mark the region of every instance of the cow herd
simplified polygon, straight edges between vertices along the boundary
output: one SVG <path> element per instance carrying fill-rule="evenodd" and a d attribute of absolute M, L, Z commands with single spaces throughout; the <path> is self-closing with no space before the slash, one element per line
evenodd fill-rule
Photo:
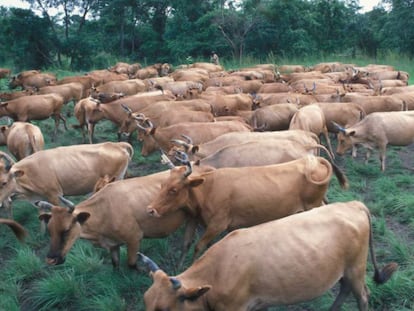
<path fill-rule="evenodd" d="M 385 171 L 386 145 L 407 146 L 414 142 L 414 89 L 408 85 L 409 74 L 385 65 L 360 66 L 335 62 L 311 66 L 262 64 L 235 70 L 226 70 L 220 65 L 199 62 L 174 68 L 167 63 L 143 67 L 139 64 L 118 63 L 107 69 L 92 71 L 86 74 L 58 79 L 54 74 L 31 70 L 11 76 L 10 70 L 0 69 L 0 77 L 9 79 L 10 91 L 0 93 L 0 114 L 7 122 L 0 127 L 0 142 L 9 152 L 0 152 L 0 202 L 9 209 L 9 219 L 1 218 L 0 223 L 8 225 L 20 239 L 28 232 L 12 219 L 13 199 L 27 200 L 39 209 L 39 222 L 46 225 L 50 236 L 50 245 L 46 260 L 49 265 L 62 264 L 77 239 L 85 239 L 110 251 L 113 267 L 120 267 L 120 246 L 126 245 L 128 267 L 136 269 L 143 265 L 148 267 L 153 283 L 143 296 L 146 310 L 209 310 L 224 311 L 259 310 L 268 306 L 294 304 L 319 297 L 339 281 L 340 289 L 330 310 L 339 310 L 346 297 L 352 292 L 359 310 L 368 310 L 368 291 L 365 281 L 368 253 L 374 268 L 374 281 L 379 284 L 386 282 L 399 266 L 391 262 L 382 269 L 378 267 L 374 251 L 370 210 L 361 201 L 329 203 L 326 195 L 334 174 L 343 190 L 351 183 L 335 161 L 336 155 L 343 155 L 350 149 L 356 158 L 357 148 L 367 150 L 367 160 L 372 150 L 378 149 L 381 169 Z M 164 238 L 183 226 L 185 230 L 179 268 L 181 269 L 198 227 L 205 229 L 196 244 L 192 264 L 179 275 L 171 276 L 139 250 L 143 238 Z M 67 127 L 61 108 L 71 105 L 78 124 L 71 125 L 82 131 L 84 144 L 46 148 L 41 128 L 29 122 L 54 117 L 55 125 L 51 139 L 57 141 L 60 121 Z M 161 151 L 161 160 L 168 168 L 159 172 L 139 177 L 126 176 L 128 167 L 137 151 L 144 157 Z M 118 142 L 96 142 L 95 125 L 102 120 L 109 120 L 117 127 Z M 76 205 L 65 197 L 91 194 Z M 336 140 L 337 150 L 333 149 L 331 140 Z"/>

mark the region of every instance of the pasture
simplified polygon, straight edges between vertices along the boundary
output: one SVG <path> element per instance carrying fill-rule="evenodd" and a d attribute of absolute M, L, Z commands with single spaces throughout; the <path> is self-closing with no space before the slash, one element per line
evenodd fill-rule
<path fill-rule="evenodd" d="M 29 234 L 25 243 L 19 243 L 7 227 L 0 227 L 0 310 L 46 311 L 53 310 L 135 310 L 144 311 L 143 294 L 153 282 L 143 264 L 141 271 L 134 271 L 127 268 L 125 247 L 121 247 L 121 263 L 118 271 L 112 268 L 110 256 L 106 250 L 93 246 L 89 241 L 79 240 L 70 251 L 64 264 L 56 266 L 48 266 L 45 261 L 49 245 L 49 236 L 39 232 L 38 212 L 34 206 L 24 201 L 15 201 L 13 205 L 14 219 L 24 226 Z M 393 260 L 399 264 L 399 269 L 386 284 L 376 286 L 372 280 L 372 265 L 368 262 L 367 284 L 371 293 L 369 302 L 371 310 L 403 311 L 414 310 L 414 145 L 406 147 L 387 146 L 387 168 L 383 173 L 379 166 L 378 152 L 374 152 L 368 163 L 364 164 L 364 151 L 360 147 L 358 158 L 352 159 L 349 152 L 341 157 L 336 157 L 335 162 L 347 175 L 350 186 L 348 190 L 342 189 L 334 177 L 328 191 L 328 202 L 343 202 L 353 200 L 360 200 L 368 206 L 373 216 L 374 240 L 378 262 L 380 266 Z M 168 237 L 161 239 L 144 239 L 141 245 L 141 252 L 155 260 L 163 270 L 174 276 L 182 271 L 178 266 L 181 250 L 183 228 Z M 79 130 L 71 127 L 78 122 L 73 115 L 73 102 L 64 107 L 63 112 L 67 118 L 68 130 L 64 130 L 63 125 L 59 127 L 56 142 L 51 140 L 55 123 L 50 119 L 32 122 L 41 128 L 45 138 L 46 148 L 83 143 L 82 135 Z M 158 152 L 144 158 L 140 155 L 141 146 L 134 135 L 133 139 L 134 155 L 128 170 L 128 177 L 142 176 L 167 169 L 161 162 Z M 269 308 L 269 311 L 285 311 L 328 310 L 338 290 L 338 286 L 316 300 L 292 306 Z M 95 130 L 95 142 L 117 141 L 117 128 L 108 120 L 97 123 Z M 351 311 L 356 310 L 355 300 L 351 295 L 342 310 Z M 188 267 L 191 263 L 193 247 L 186 258 L 184 266 Z M 6 80 L 0 80 L 0 91 L 7 90 Z M 81 202 L 85 197 L 69 197 L 75 202 Z M 336 140 L 332 139 L 333 150 L 336 148 Z M 2 146 L 1 151 L 7 151 L 7 147 Z M 197 231 L 199 238 L 202 229 Z"/>

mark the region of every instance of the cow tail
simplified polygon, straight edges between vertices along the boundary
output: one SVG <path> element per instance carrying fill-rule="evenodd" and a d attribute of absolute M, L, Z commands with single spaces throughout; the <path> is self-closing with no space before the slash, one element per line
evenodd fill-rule
<path fill-rule="evenodd" d="M 31 148 L 33 152 L 34 153 L 39 151 L 38 144 L 37 146 L 36 139 L 35 135 L 31 134 L 29 134 L 29 140 Z"/>
<path fill-rule="evenodd" d="M 133 157 L 134 154 L 134 150 L 131 144 L 127 143 L 125 143 L 126 151 L 128 152 L 129 156 L 129 161 L 131 161 Z"/>
<path fill-rule="evenodd" d="M 349 188 L 349 184 L 348 179 L 342 170 L 335 164 L 330 152 L 329 152 L 325 146 L 318 144 L 317 145 L 311 146 L 306 146 L 306 148 L 317 148 L 325 151 L 328 156 L 329 163 L 331 164 L 333 172 L 338 180 L 340 185 L 342 189 L 347 189 Z"/>
<path fill-rule="evenodd" d="M 369 226 L 370 230 L 369 235 L 369 247 L 371 260 L 374 267 L 374 273 L 373 280 L 374 280 L 376 284 L 383 284 L 389 280 L 392 275 L 398 268 L 398 264 L 395 262 L 388 263 L 380 272 L 380 270 L 377 263 L 373 242 L 372 220 L 370 212 L 366 206 L 364 211 L 368 214 L 367 215 L 369 222 Z"/>
<path fill-rule="evenodd" d="M 330 178 L 332 174 L 332 167 L 329 162 L 325 158 L 313 156 L 314 155 L 308 155 L 306 159 L 305 175 L 307 180 L 317 185 L 323 185 L 328 183 Z M 317 171 L 320 166 L 320 165 L 324 165 L 328 169 L 328 173 L 326 174 L 326 178 L 325 178 L 321 180 L 315 180 L 312 175 L 313 172 Z"/>
<path fill-rule="evenodd" d="M 27 236 L 27 232 L 24 228 L 23 226 L 16 222 L 14 220 L 1 218 L 0 221 L 1 224 L 5 224 L 9 226 L 12 230 L 18 239 L 21 241 Z"/>

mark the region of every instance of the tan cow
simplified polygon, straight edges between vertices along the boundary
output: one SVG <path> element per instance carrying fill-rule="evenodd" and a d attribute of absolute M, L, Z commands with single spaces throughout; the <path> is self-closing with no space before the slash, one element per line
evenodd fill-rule
<path fill-rule="evenodd" d="M 36 152 L 44 149 L 44 139 L 41 130 L 38 126 L 25 122 L 14 122 L 11 126 L 6 125 L 0 126 L 0 145 L 6 145 L 11 154 L 18 160 L 20 160 Z"/>
<path fill-rule="evenodd" d="M 19 98 L 6 102 L 0 103 L 0 116 L 7 116 L 17 121 L 28 122 L 32 120 L 43 120 L 53 116 L 55 121 L 55 125 L 53 137 L 52 139 L 55 140 L 57 133 L 60 120 L 62 120 L 65 128 L 67 131 L 66 119 L 62 116 L 61 111 L 65 100 L 59 95 L 55 93 L 50 94 L 40 95 L 33 95 Z"/>
<path fill-rule="evenodd" d="M 333 157 L 334 155 L 327 129 L 325 116 L 322 109 L 316 104 L 310 104 L 312 105 L 307 105 L 298 110 L 292 118 L 289 126 L 289 130 L 295 129 L 306 130 L 314 133 L 319 136 L 322 135 L 324 136 L 330 152 Z"/>
<path fill-rule="evenodd" d="M 7 68 L 0 68 L 0 79 L 6 78 L 10 77 L 11 73 L 11 70 Z"/>
<path fill-rule="evenodd" d="M 253 112 L 251 120 L 251 124 L 255 131 L 276 131 L 285 130 L 289 129 L 289 127 L 291 120 L 295 114 L 299 109 L 297 105 L 292 103 L 288 103 L 284 104 L 277 104 L 265 106 L 257 109 Z"/>
<path fill-rule="evenodd" d="M 174 232 L 189 219 L 183 211 L 177 211 L 162 219 L 149 216 L 145 208 L 159 190 L 161 183 L 168 175 L 168 170 L 159 173 L 112 182 L 86 200 L 74 206 L 69 203 L 69 208 L 53 206 L 50 211 L 40 215 L 40 219 L 47 221 L 51 239 L 50 248 L 47 257 L 47 263 L 51 265 L 62 264 L 74 243 L 80 238 L 88 240 L 110 251 L 114 268 L 119 266 L 119 260 L 120 246 L 126 244 L 127 250 L 127 262 L 130 268 L 136 268 L 137 262 L 137 253 L 143 238 L 162 238 Z M 186 239 L 183 248 L 183 255 L 186 253 L 194 233 L 194 226 L 190 222 L 187 227 Z M 44 202 L 38 202 L 41 208 L 48 207 Z M 65 237 L 61 234 L 66 231 Z"/>
<path fill-rule="evenodd" d="M 260 166 L 282 163 L 298 159 L 310 154 L 315 155 L 319 149 L 323 149 L 329 155 L 329 151 L 323 146 L 319 144 L 305 145 L 296 141 L 288 139 L 278 139 L 270 138 L 253 141 L 249 141 L 228 145 L 218 150 L 214 153 L 195 162 L 195 164 L 211 166 L 216 168 L 231 167 Z"/>
<path fill-rule="evenodd" d="M 128 79 L 130 80 L 114 81 L 110 81 L 96 87 L 92 87 L 91 92 L 91 96 L 95 98 L 99 98 L 99 94 L 104 94 L 121 93 L 125 95 L 125 96 L 129 95 L 133 95 L 138 93 L 148 91 L 148 86 L 143 80 L 139 79 Z"/>
<path fill-rule="evenodd" d="M 338 127 L 339 132 L 338 139 L 337 154 L 342 155 L 354 145 L 361 145 L 367 148 L 366 163 L 370 155 L 370 151 L 375 148 L 379 148 L 379 157 L 382 171 L 385 171 L 386 145 L 402 146 L 406 146 L 414 143 L 414 111 L 403 111 L 401 112 L 378 112 L 367 115 L 363 120 L 348 128 Z"/>
<path fill-rule="evenodd" d="M 171 140 L 180 137 L 183 135 L 191 136 L 195 144 L 203 143 L 213 139 L 225 133 L 238 131 L 243 132 L 250 132 L 252 128 L 245 123 L 240 121 L 221 121 L 219 122 L 182 122 L 171 125 L 167 127 L 158 128 L 147 122 L 148 126 L 142 129 L 145 134 L 141 136 L 142 140 L 142 147 L 141 152 L 142 156 L 147 156 L 159 149 L 166 151 L 170 150 L 173 146 Z"/>
<path fill-rule="evenodd" d="M 4 224 L 10 227 L 17 238 L 21 241 L 27 236 L 27 232 L 22 225 L 11 219 L 0 218 L 0 224 Z"/>
<path fill-rule="evenodd" d="M 84 90 L 83 84 L 78 82 L 72 82 L 70 83 L 50 86 L 46 86 L 39 88 L 35 90 L 35 94 L 48 94 L 55 93 L 61 96 L 64 100 L 64 105 L 72 101 L 76 103 L 81 99 L 86 97 L 86 93 Z"/>
<path fill-rule="evenodd" d="M 242 227 L 251 226 L 311 209 L 322 204 L 329 185 L 333 170 L 332 166 L 328 160 L 320 157 L 307 156 L 300 159 L 280 164 L 251 167 L 225 168 L 217 169 L 206 173 L 192 174 L 191 164 L 187 160 L 186 165 L 172 168 L 169 178 L 164 182 L 161 190 L 148 207 L 148 213 L 156 217 L 161 217 L 180 209 L 186 210 L 202 224 L 206 226 L 206 230 L 196 245 L 194 257 L 198 256 L 214 238 L 226 230 L 232 230 Z M 334 171 L 342 186 L 346 187 L 346 178 L 339 169 Z"/>
<path fill-rule="evenodd" d="M 356 93 L 347 93 L 339 98 L 339 102 L 354 102 L 360 105 L 364 110 L 368 114 L 375 112 L 400 111 L 407 110 L 407 106 L 404 101 L 396 97 L 390 96 L 367 96 Z"/>
<path fill-rule="evenodd" d="M 76 145 L 66 146 L 43 150 L 37 152 L 15 163 L 11 158 L 2 153 L 2 157 L 8 162 L 5 173 L 1 176 L 0 197 L 0 203 L 13 194 L 17 195 L 17 198 L 21 198 L 31 202 L 38 200 L 46 200 L 54 204 L 59 204 L 59 196 L 64 195 L 84 195 L 91 192 L 98 179 L 106 175 L 116 176 L 116 179 L 122 179 L 126 173 L 128 165 L 133 155 L 133 150 L 132 146 L 125 142 L 114 143 L 112 142 L 88 145 Z"/>
<path fill-rule="evenodd" d="M 381 271 L 377 264 L 374 248 L 370 210 L 361 202 L 351 201 L 323 206 L 309 211 L 249 228 L 234 231 L 215 244 L 198 260 L 183 272 L 173 278 L 169 276 L 147 257 L 140 253 L 140 258 L 150 269 L 153 283 L 144 295 L 146 311 L 168 310 L 175 311 L 205 310 L 226 311 L 257 310 L 267 307 L 279 305 L 291 305 L 315 299 L 323 294 L 339 281 L 340 288 L 336 298 L 329 310 L 338 310 L 351 292 L 355 298 L 359 311 L 368 311 L 369 293 L 365 278 L 369 251 L 374 271 L 373 281 L 377 284 L 384 284 L 398 268 L 397 263 L 389 263 Z"/>
<path fill-rule="evenodd" d="M 308 131 L 298 130 L 287 130 L 283 131 L 257 132 L 231 132 L 223 134 L 212 140 L 198 145 L 191 140 L 191 135 L 185 137 L 186 141 L 179 139 L 175 139 L 172 141 L 175 146 L 170 150 L 169 155 L 174 155 L 177 150 L 187 153 L 190 159 L 193 160 L 201 159 L 206 157 L 229 145 L 239 144 L 244 142 L 274 139 L 276 140 L 281 139 L 286 139 L 297 142 L 305 146 L 311 146 L 319 143 L 319 139 L 317 135 Z"/>
<path fill-rule="evenodd" d="M 9 88 L 13 89 L 17 87 L 20 87 L 24 89 L 38 88 L 49 85 L 55 85 L 57 81 L 56 75 L 49 73 L 42 73 L 35 71 L 30 71 L 26 73 L 21 73 L 18 75 L 12 77 L 9 83 Z"/>

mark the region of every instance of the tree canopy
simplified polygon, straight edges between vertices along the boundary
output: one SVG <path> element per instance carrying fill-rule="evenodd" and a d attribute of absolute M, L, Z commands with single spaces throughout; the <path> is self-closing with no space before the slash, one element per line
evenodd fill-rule
<path fill-rule="evenodd" d="M 381 5 L 366 13 L 360 13 L 359 1 L 355 0 L 157 0 L 24 0 L 32 6 L 30 10 L 0 7 L 0 43 L 3 48 L 0 52 L 0 63 L 13 65 L 18 69 L 54 66 L 76 70 L 83 70 L 110 65 L 113 60 L 121 59 L 126 61 L 146 63 L 164 62 L 183 63 L 188 57 L 206 59 L 214 49 L 222 58 L 240 61 L 247 56 L 264 59 L 270 54 L 288 58 L 314 56 L 320 57 L 337 54 L 348 55 L 362 54 L 375 57 L 380 53 L 396 52 L 412 57 L 414 53 L 414 2 L 410 0 L 383 0 Z"/>

